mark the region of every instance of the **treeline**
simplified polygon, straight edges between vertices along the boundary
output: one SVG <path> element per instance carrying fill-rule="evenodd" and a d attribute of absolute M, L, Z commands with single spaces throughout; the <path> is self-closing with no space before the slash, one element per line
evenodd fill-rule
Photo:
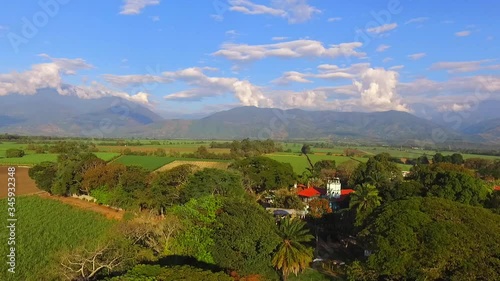
<path fill-rule="evenodd" d="M 99 151 L 95 143 L 90 142 L 86 141 L 56 141 L 49 144 L 27 143 L 26 150 L 34 151 L 39 154 L 48 153 L 53 153 L 57 154 L 64 153 L 68 154 L 72 153 L 91 152 L 97 152 Z"/>

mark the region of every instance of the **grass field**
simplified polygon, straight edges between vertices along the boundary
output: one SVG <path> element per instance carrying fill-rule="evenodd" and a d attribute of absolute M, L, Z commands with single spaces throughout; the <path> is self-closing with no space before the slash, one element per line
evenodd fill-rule
<path fill-rule="evenodd" d="M 0 165 L 26 165 L 30 166 L 33 165 L 38 164 L 45 161 L 56 162 L 58 154 L 28 154 L 20 158 L 8 158 L 0 157 Z M 109 161 L 116 157 L 117 157 L 121 154 L 116 153 L 102 152 L 96 152 L 95 155 L 105 161 Z"/>
<path fill-rule="evenodd" d="M 137 166 L 142 167 L 150 171 L 153 171 L 163 166 L 176 160 L 176 158 L 168 157 L 146 156 L 125 155 L 120 157 L 113 161 L 113 163 L 120 163 L 127 166 Z"/>
<path fill-rule="evenodd" d="M 308 168 L 309 164 L 306 157 L 304 155 L 300 156 L 298 154 L 288 153 L 274 153 L 266 155 L 266 156 L 274 160 L 285 163 L 290 163 L 296 173 L 300 174 Z M 365 158 L 352 158 L 343 156 L 325 155 L 317 155 L 311 154 L 309 156 L 313 164 L 319 161 L 324 160 L 334 160 L 337 165 L 350 160 L 354 160 L 360 162 L 365 162 L 369 159 Z"/>
<path fill-rule="evenodd" d="M 266 156 L 277 161 L 285 163 L 290 163 L 297 174 L 300 174 L 305 171 L 309 166 L 307 159 L 304 155 L 300 156 L 298 154 L 288 153 L 274 153 L 266 155 Z M 313 154 L 309 155 L 309 156 L 313 164 L 319 161 L 324 160 L 334 160 L 337 166 L 338 165 L 347 161 L 352 160 L 364 163 L 368 161 L 368 158 L 362 157 L 351 157 L 332 155 L 319 154 L 321 155 Z M 398 164 L 401 170 L 408 171 L 411 167 L 411 165 Z"/>
<path fill-rule="evenodd" d="M 48 199 L 43 199 L 37 196 L 17 197 L 16 204 L 17 211 L 16 215 L 19 219 L 16 223 L 16 253 L 17 261 L 15 274 L 10 274 L 7 270 L 7 262 L 2 262 L 0 268 L 0 280 L 8 281 L 13 280 L 37 281 L 42 280 L 54 280 L 46 276 L 44 270 L 50 270 L 49 265 L 58 251 L 71 248 L 79 245 L 86 244 L 85 239 L 94 240 L 104 234 L 115 222 L 107 219 L 100 215 L 91 212 L 80 210 L 57 201 Z M 8 253 L 7 237 L 9 233 L 5 227 L 0 233 L 0 238 L 2 242 L 2 255 L 5 261 Z M 3 221 L 7 222 L 7 208 L 1 215 Z M 7 206 L 7 199 L 1 199 L 0 206 Z"/>

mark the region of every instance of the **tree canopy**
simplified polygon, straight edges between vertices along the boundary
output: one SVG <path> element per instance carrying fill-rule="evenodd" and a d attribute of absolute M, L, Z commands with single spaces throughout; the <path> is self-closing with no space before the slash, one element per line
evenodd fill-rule
<path fill-rule="evenodd" d="M 368 269 L 373 270 L 383 279 L 403 280 L 500 280 L 500 243 L 500 217 L 483 208 L 470 206 L 440 198 L 427 197 L 396 201 L 384 205 L 380 212 L 373 214 L 368 225 L 360 234 L 364 247 L 373 251 L 366 263 Z"/>
<path fill-rule="evenodd" d="M 290 187 L 294 183 L 296 176 L 291 165 L 288 163 L 282 163 L 267 157 L 250 157 L 252 158 L 247 158 L 237 161 L 230 165 L 231 169 L 241 172 L 245 180 L 245 184 L 252 190 L 257 193 L 260 193 L 267 190 L 272 190 L 281 188 Z"/>

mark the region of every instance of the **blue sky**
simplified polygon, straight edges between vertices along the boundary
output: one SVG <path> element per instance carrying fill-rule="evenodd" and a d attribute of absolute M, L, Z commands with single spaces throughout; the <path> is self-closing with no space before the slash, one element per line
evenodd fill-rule
<path fill-rule="evenodd" d="M 469 109 L 475 101 L 499 97 L 500 89 L 499 4 L 495 1 L 368 1 L 272 0 L 112 0 L 100 1 L 52 0 L 30 1 L 5 1 L 0 12 L 0 95 L 20 94 L 31 95 L 41 88 L 54 87 L 61 95 L 77 95 L 83 98 L 97 98 L 108 95 L 119 96 L 141 103 L 159 112 L 207 112 L 243 105 L 266 107 L 376 111 L 396 109 L 412 112 L 415 105 L 425 104 L 441 111 L 457 111 Z"/>

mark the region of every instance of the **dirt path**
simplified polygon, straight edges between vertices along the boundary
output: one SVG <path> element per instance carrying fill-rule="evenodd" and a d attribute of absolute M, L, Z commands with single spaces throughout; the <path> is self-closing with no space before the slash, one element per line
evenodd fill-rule
<path fill-rule="evenodd" d="M 16 195 L 27 195 L 36 193 L 42 190 L 38 189 L 34 181 L 28 176 L 29 168 L 25 167 L 13 166 L 16 167 L 15 176 L 15 181 Z M 4 198 L 7 197 L 8 173 L 8 166 L 0 166 L 0 198 Z"/>
<path fill-rule="evenodd" d="M 109 219 L 114 219 L 119 220 L 123 219 L 124 211 L 117 210 L 91 202 L 90 202 L 76 198 L 70 197 L 65 197 L 53 196 L 45 192 L 38 193 L 39 197 L 55 200 L 83 209 L 99 213 L 105 216 Z"/>

